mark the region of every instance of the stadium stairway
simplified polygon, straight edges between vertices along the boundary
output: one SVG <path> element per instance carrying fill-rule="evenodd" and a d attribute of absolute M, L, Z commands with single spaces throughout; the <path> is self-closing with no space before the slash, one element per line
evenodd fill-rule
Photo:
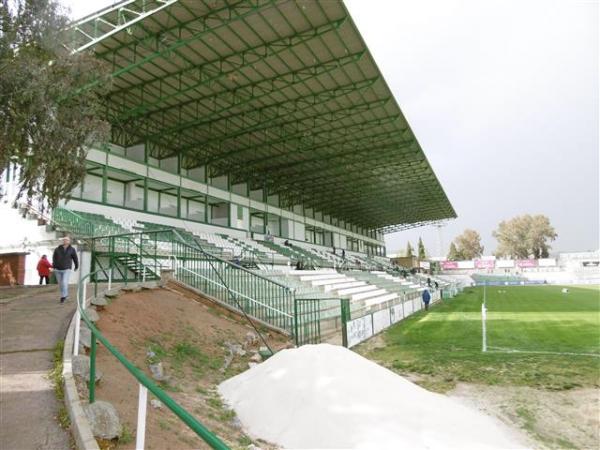
<path fill-rule="evenodd" d="M 258 242 L 255 240 L 247 238 L 233 237 L 224 235 L 223 237 L 229 242 L 233 243 L 241 248 L 243 252 L 242 255 L 253 259 L 257 264 L 270 265 L 286 265 L 292 261 L 289 256 L 267 245 L 264 241 Z"/>
<path fill-rule="evenodd" d="M 147 261 L 139 258 L 139 255 L 135 254 L 124 254 L 116 257 L 115 260 L 126 270 L 132 273 L 135 279 L 140 279 L 146 281 L 157 280 L 161 277 L 151 269 L 153 265 L 151 261 Z"/>

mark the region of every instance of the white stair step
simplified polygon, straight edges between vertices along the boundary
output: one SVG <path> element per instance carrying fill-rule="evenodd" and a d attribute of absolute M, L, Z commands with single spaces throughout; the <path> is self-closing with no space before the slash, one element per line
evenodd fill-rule
<path fill-rule="evenodd" d="M 299 276 L 306 275 L 318 275 L 335 274 L 339 275 L 338 271 L 327 269 L 325 270 L 294 270 L 290 272 L 291 275 L 295 275 Z"/>
<path fill-rule="evenodd" d="M 362 285 L 364 286 L 350 288 L 346 289 L 343 289 L 339 291 L 338 292 L 339 295 L 348 295 L 355 294 L 368 291 L 376 290 L 378 286 L 370 285 Z"/>
<path fill-rule="evenodd" d="M 351 297 L 353 301 L 359 300 L 363 300 L 369 298 L 378 296 L 386 294 L 387 292 L 389 292 L 384 289 L 375 289 L 377 290 L 372 290 L 355 294 L 354 293 Z"/>
<path fill-rule="evenodd" d="M 328 285 L 325 286 L 325 292 L 340 290 L 340 289 L 357 287 L 366 285 L 366 282 L 362 281 L 354 281 L 352 282 L 346 282 L 338 284 Z"/>
<path fill-rule="evenodd" d="M 337 279 L 346 277 L 345 275 L 336 273 L 332 273 L 330 274 L 310 275 L 306 275 L 300 276 L 300 280 L 303 281 L 330 280 Z"/>
<path fill-rule="evenodd" d="M 323 286 L 338 285 L 356 281 L 355 279 L 344 276 L 339 278 L 320 280 L 315 280 L 310 283 L 314 286 Z"/>
<path fill-rule="evenodd" d="M 385 302 L 393 300 L 397 298 L 398 298 L 398 294 L 393 293 L 381 296 L 367 299 L 364 304 L 367 307 L 379 304 Z"/>

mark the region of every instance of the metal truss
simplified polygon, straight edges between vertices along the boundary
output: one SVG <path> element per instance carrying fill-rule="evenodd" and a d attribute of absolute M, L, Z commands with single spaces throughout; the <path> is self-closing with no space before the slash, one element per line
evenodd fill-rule
<path fill-rule="evenodd" d="M 387 232 L 457 216 L 407 122 L 380 73 L 342 1 L 300 2 L 289 0 L 126 0 L 72 24 L 73 51 L 92 51 L 112 65 L 113 88 L 106 98 L 106 117 L 112 124 L 113 142 L 123 146 L 145 144 L 148 155 L 158 159 L 176 157 L 184 170 L 206 165 L 210 177 L 228 175 L 229 183 L 247 182 L 251 188 L 262 187 L 269 193 L 279 194 L 282 202 L 300 203 L 333 217 L 368 228 Z"/>

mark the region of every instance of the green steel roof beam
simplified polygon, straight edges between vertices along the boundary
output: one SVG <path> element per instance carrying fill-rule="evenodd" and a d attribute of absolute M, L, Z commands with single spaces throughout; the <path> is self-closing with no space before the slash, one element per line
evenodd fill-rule
<path fill-rule="evenodd" d="M 305 98 L 295 99 L 291 106 L 287 100 L 258 109 L 249 111 L 244 111 L 241 115 L 244 116 L 248 115 L 255 116 L 257 124 L 246 129 L 242 129 L 240 134 L 244 134 L 248 132 L 268 130 L 272 127 L 277 127 L 280 122 L 278 118 L 283 117 L 287 117 L 301 113 L 307 113 L 300 119 L 294 117 L 290 124 L 300 121 L 311 120 L 311 119 L 329 115 L 341 117 L 361 113 L 384 106 L 389 100 L 389 98 L 363 104 L 355 104 L 352 111 L 348 110 L 347 106 L 340 109 L 328 109 L 323 112 L 315 111 L 316 107 L 320 106 L 333 98 L 342 98 L 347 96 L 349 91 L 342 89 L 334 92 L 328 91 L 324 91 L 329 94 L 322 103 L 309 103 L 300 107 L 300 105 L 307 103 Z M 202 142 L 202 149 L 205 153 L 210 147 L 210 144 L 215 143 L 219 144 L 216 151 L 211 152 L 210 155 L 215 155 L 218 157 L 221 150 L 223 139 L 221 137 L 215 140 L 207 140 Z M 178 150 L 185 154 L 190 150 L 198 149 L 198 145 L 188 147 L 184 147 Z M 368 89 L 372 85 L 368 83 L 360 87 L 356 89 Z M 240 115 L 231 115 L 224 120 L 232 120 L 239 117 Z M 210 156 L 203 156 L 204 160 Z M 230 136 L 235 137 L 235 132 Z M 198 165 L 203 164 L 199 160 Z"/>
<path fill-rule="evenodd" d="M 231 5 L 227 4 L 223 7 L 217 9 L 213 11 L 209 10 L 207 15 L 197 18 L 201 26 L 200 31 L 196 31 L 191 37 L 181 39 L 162 50 L 159 50 L 146 56 L 138 61 L 135 61 L 115 71 L 110 75 L 114 78 L 117 78 L 132 71 L 153 60 L 159 57 L 163 57 L 169 53 L 178 49 L 209 34 L 214 33 L 214 30 L 222 28 L 253 14 L 266 5 L 273 7 L 277 0 L 255 0 L 251 1 L 241 1 Z M 97 85 L 100 81 L 94 81 L 83 87 L 78 92 L 91 88 Z M 220 23 L 216 26 L 212 26 L 207 23 L 214 20 Z M 219 17 L 217 13 L 225 13 L 225 18 Z"/>
<path fill-rule="evenodd" d="M 208 147 L 212 144 L 219 144 L 219 148 L 228 140 L 256 132 L 268 132 L 269 135 L 273 134 L 277 136 L 285 135 L 287 126 L 293 128 L 292 136 L 308 130 L 320 129 L 324 126 L 350 118 L 361 115 L 365 112 L 374 110 L 386 104 L 390 100 L 389 99 L 377 100 L 358 105 L 354 105 L 351 110 L 346 108 L 312 114 L 301 118 L 294 118 L 282 122 L 276 120 L 276 114 L 273 119 L 255 119 L 259 124 L 244 128 L 240 128 L 235 132 L 227 134 L 222 134 L 215 138 L 209 139 L 202 142 L 203 147 Z M 226 153 L 215 153 L 212 161 L 218 160 L 234 154 L 238 151 L 234 150 Z M 258 115 L 257 111 L 247 111 L 251 115 Z M 201 165 L 211 162 L 207 158 Z M 186 148 L 182 148 L 173 153 L 181 151 L 185 152 Z M 224 120 L 231 120 L 227 118 Z"/>
<path fill-rule="evenodd" d="M 123 10 L 125 7 L 136 3 L 136 0 L 127 0 L 93 15 L 92 17 L 88 16 L 78 21 L 71 25 L 72 30 L 78 33 L 89 41 L 84 44 L 72 49 L 72 54 L 84 51 L 101 41 L 130 27 L 161 10 L 169 7 L 180 0 L 165 0 L 158 2 L 155 8 L 146 10 L 144 7 L 140 12 L 130 9 L 126 9 L 134 14 L 132 20 L 118 20 L 117 23 L 113 23 L 104 16 L 109 13 L 116 10 Z M 92 35 L 83 30 L 83 26 L 89 23 L 90 21 L 94 22 Z M 109 31 L 100 34 L 98 24 L 102 23 L 107 26 Z M 120 15 L 116 15 L 119 19 L 124 16 Z M 147 1 L 142 4 L 146 5 Z"/>
<path fill-rule="evenodd" d="M 406 159 L 406 155 L 414 155 L 420 157 L 421 155 L 413 151 L 409 152 L 401 151 L 412 146 L 412 141 L 405 142 L 384 143 L 378 147 L 373 145 L 378 144 L 377 140 L 372 140 L 366 138 L 355 142 L 349 141 L 347 145 L 337 149 L 335 153 L 328 155 L 319 155 L 304 161 L 292 162 L 264 169 L 270 172 L 276 171 L 276 175 L 270 174 L 269 179 L 276 183 L 278 179 L 287 180 L 293 179 L 297 175 L 308 181 L 326 176 L 332 171 L 337 171 L 343 173 L 348 173 L 345 167 L 348 161 L 359 162 L 363 161 L 365 157 L 377 151 L 383 151 L 384 155 L 379 155 L 370 159 L 369 163 L 361 163 L 359 170 L 370 170 L 381 167 L 373 164 L 379 160 L 384 168 L 394 164 L 394 160 L 390 156 L 402 156 L 401 162 L 407 165 L 411 161 Z M 331 166 L 325 166 L 324 163 L 333 161 L 337 159 L 345 160 Z M 317 166 L 309 167 L 303 171 L 296 170 L 306 164 L 312 164 Z M 315 176 L 308 178 L 304 177 L 307 172 Z M 389 132 L 391 136 L 399 132 Z M 345 151 L 339 153 L 336 152 L 341 149 Z M 286 172 L 285 169 L 292 169 Z"/>
<path fill-rule="evenodd" d="M 350 125 L 346 124 L 341 124 L 332 128 L 314 132 L 307 136 L 307 129 L 302 129 L 288 136 L 280 137 L 279 136 L 274 139 L 260 142 L 258 144 L 239 148 L 239 147 L 224 155 L 219 155 L 219 161 L 225 158 L 238 157 L 248 152 L 255 152 L 258 150 L 267 151 L 271 150 L 275 146 L 281 144 L 290 144 L 299 143 L 293 147 L 295 156 L 299 156 L 299 153 L 313 151 L 323 147 L 327 148 L 335 145 L 350 142 L 356 142 L 357 136 L 353 134 L 359 131 L 366 132 L 377 128 L 384 124 L 393 122 L 397 118 L 393 117 L 389 117 Z M 255 170 L 255 165 L 265 162 L 271 163 L 276 160 L 282 157 L 289 158 L 290 154 L 286 151 L 285 153 L 273 154 L 256 159 L 229 160 L 225 166 L 229 167 L 243 164 L 247 170 Z M 375 137 L 383 135 L 389 138 L 401 135 L 395 130 L 394 132 L 382 132 L 368 137 Z M 216 159 L 206 161 L 212 164 Z M 266 169 L 273 169 L 270 165 Z"/>
<path fill-rule="evenodd" d="M 235 73 L 241 74 L 242 70 L 265 58 L 287 51 L 291 45 L 297 45 L 311 40 L 320 34 L 328 32 L 340 26 L 345 19 L 341 19 L 321 26 L 317 29 L 312 29 L 297 35 L 285 37 L 273 42 L 261 44 L 191 68 L 187 68 L 181 71 L 163 76 L 149 81 L 147 83 L 156 83 L 168 78 L 175 78 L 180 82 L 185 78 L 199 79 L 196 83 L 187 85 L 182 89 L 152 102 L 143 103 L 122 113 L 117 119 L 124 120 L 130 117 L 142 114 L 146 114 L 172 109 L 172 106 L 157 110 L 153 110 L 153 108 L 185 93 L 196 89 L 202 86 L 209 85 L 219 79 Z M 295 76 L 300 76 L 311 68 L 303 68 L 294 72 Z M 176 107 L 185 106 L 201 99 L 194 99 Z M 327 62 L 341 61 L 342 58 L 336 58 Z M 132 90 L 145 84 L 131 86 Z M 291 71 L 280 75 L 283 76 L 294 73 Z M 269 80 L 262 79 L 256 83 L 266 82 Z M 312 67 L 319 67 L 318 63 Z M 123 92 L 125 89 L 116 92 Z"/>
<path fill-rule="evenodd" d="M 298 71 L 291 72 L 287 74 L 279 75 L 247 85 L 242 86 L 232 91 L 228 91 L 220 92 L 211 96 L 192 101 L 192 103 L 209 103 L 216 104 L 228 102 L 228 104 L 211 113 L 214 115 L 223 113 L 246 104 L 258 101 L 264 98 L 268 98 L 272 93 L 280 90 L 283 83 L 289 86 L 305 82 L 307 79 L 317 77 L 323 73 L 335 70 L 340 66 L 347 64 L 351 64 L 362 57 L 363 53 L 359 54 L 345 56 L 329 62 L 330 65 L 324 68 L 320 65 L 316 65 L 309 68 L 304 68 Z M 203 116 L 201 119 L 187 123 L 179 124 L 179 125 L 148 136 L 149 140 L 171 134 L 177 134 L 194 127 L 199 120 L 205 122 L 208 116 Z M 281 77 L 291 77 L 289 81 Z M 160 114 L 160 110 L 155 112 Z"/>
<path fill-rule="evenodd" d="M 327 89 L 317 93 L 301 97 L 291 100 L 287 100 L 264 106 L 263 109 L 276 109 L 278 114 L 298 112 L 299 108 L 307 109 L 336 98 L 341 97 L 358 90 L 370 87 L 378 78 L 367 80 L 357 83 L 352 83 L 333 89 Z M 166 132 L 172 134 L 181 130 L 199 126 L 211 122 L 211 119 L 202 118 L 168 130 Z M 223 111 L 228 111 L 238 106 L 250 103 L 252 99 L 247 99 L 237 105 L 234 105 L 224 108 Z M 147 137 L 149 138 L 159 138 L 161 133 L 156 133 Z M 212 112 L 213 116 L 221 113 L 221 110 Z M 230 115 L 229 117 L 242 115 L 244 113 L 239 113 Z"/>

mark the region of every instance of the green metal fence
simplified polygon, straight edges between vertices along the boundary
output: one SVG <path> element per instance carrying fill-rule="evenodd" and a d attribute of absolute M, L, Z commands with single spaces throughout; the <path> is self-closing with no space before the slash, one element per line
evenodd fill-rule
<path fill-rule="evenodd" d="M 99 215 L 87 213 L 77 213 L 64 208 L 57 207 L 52 210 L 52 216 L 51 221 L 53 226 L 64 232 L 67 232 L 82 238 L 87 237 L 99 236 L 122 233 L 123 228 L 109 220 Z"/>
<path fill-rule="evenodd" d="M 165 229 L 98 237 L 91 239 L 93 281 L 125 282 L 157 279 L 163 269 L 171 269 L 175 279 L 228 306 L 254 318 L 263 323 L 283 331 L 293 337 L 297 345 L 317 342 L 321 339 L 318 321 L 326 303 L 323 299 L 313 304 L 314 311 L 313 317 L 309 317 L 308 303 L 302 301 L 300 306 L 301 316 L 297 316 L 296 295 L 293 289 L 222 258 L 206 252 L 199 246 L 194 246 L 182 239 L 177 230 Z M 339 308 L 339 298 L 334 300 Z"/>
<path fill-rule="evenodd" d="M 97 340 L 121 363 L 138 382 L 140 386 L 140 396 L 138 412 L 138 428 L 136 432 L 136 448 L 143 448 L 145 436 L 145 423 L 147 396 L 148 390 L 157 398 L 183 422 L 213 449 L 226 450 L 230 448 L 164 391 L 160 388 L 113 346 L 110 342 L 95 326 L 88 317 L 85 310 L 87 304 L 86 287 L 89 280 L 94 278 L 97 273 L 91 272 L 79 280 L 78 293 L 78 308 L 76 314 L 76 335 L 74 345 L 74 354 L 78 353 L 79 339 L 79 320 L 83 320 L 91 332 L 90 367 L 89 396 L 89 403 L 95 403 L 95 383 Z M 94 292 L 98 296 L 98 286 L 96 281 Z M 98 272 L 104 270 L 100 268 Z"/>

